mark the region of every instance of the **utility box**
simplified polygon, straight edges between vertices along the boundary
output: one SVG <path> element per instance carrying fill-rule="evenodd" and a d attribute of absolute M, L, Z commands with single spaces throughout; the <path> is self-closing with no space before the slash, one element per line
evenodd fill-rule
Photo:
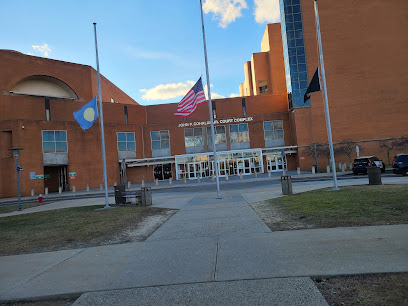
<path fill-rule="evenodd" d="M 292 189 L 292 183 L 291 176 L 281 176 L 281 180 L 282 192 L 283 195 L 289 195 L 293 194 Z"/>
<path fill-rule="evenodd" d="M 127 201 L 126 200 L 123 196 L 125 193 L 125 184 L 121 185 L 114 186 L 115 198 L 115 204 L 123 204 Z"/>
<path fill-rule="evenodd" d="M 381 169 L 379 167 L 375 166 L 371 167 L 368 167 L 367 170 L 369 181 L 369 185 L 382 185 L 381 173 Z"/>
<path fill-rule="evenodd" d="M 151 187 L 142 187 L 141 190 L 141 205 L 146 206 L 151 206 L 152 204 L 152 196 Z"/>

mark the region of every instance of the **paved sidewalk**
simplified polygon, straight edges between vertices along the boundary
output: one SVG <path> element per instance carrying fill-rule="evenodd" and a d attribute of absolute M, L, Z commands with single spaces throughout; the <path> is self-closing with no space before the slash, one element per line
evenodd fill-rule
<path fill-rule="evenodd" d="M 279 188 L 263 188 L 224 192 L 221 200 L 215 199 L 215 192 L 191 193 L 179 194 L 175 197 L 160 194 L 154 197 L 154 206 L 180 208 L 178 212 L 145 241 L 133 243 L 54 252 L 0 257 L 0 300 L 31 298 L 65 294 L 83 294 L 75 304 L 79 305 L 192 304 L 225 304 L 328 305 L 308 277 L 316 275 L 333 275 L 390 272 L 408 272 L 408 241 L 406 237 L 408 225 L 358 227 L 271 232 L 250 207 L 248 203 L 282 195 Z M 294 184 L 294 191 L 298 192 L 331 186 L 331 182 L 305 182 Z M 343 185 L 356 184 L 354 179 L 339 182 Z M 408 183 L 408 179 L 403 179 L 399 183 Z M 395 182 L 390 177 L 385 183 Z"/>

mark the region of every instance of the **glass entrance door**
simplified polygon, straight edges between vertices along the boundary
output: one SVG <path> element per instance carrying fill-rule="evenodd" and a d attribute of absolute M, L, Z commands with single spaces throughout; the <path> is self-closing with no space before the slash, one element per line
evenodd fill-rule
<path fill-rule="evenodd" d="M 269 156 L 268 157 L 268 170 L 272 172 L 282 171 L 285 167 L 285 163 L 284 160 L 281 155 L 271 155 Z"/>
<path fill-rule="evenodd" d="M 227 173 L 229 176 L 228 162 L 225 160 L 219 160 L 218 163 L 218 173 L 220 177 L 225 177 Z"/>
<path fill-rule="evenodd" d="M 188 175 L 189 179 L 197 179 L 198 176 L 202 177 L 202 171 L 201 162 L 191 162 L 193 163 L 188 163 L 188 170 L 189 174 Z"/>
<path fill-rule="evenodd" d="M 250 158 L 244 158 L 242 159 L 237 159 L 237 170 L 238 174 L 241 174 L 246 175 L 251 174 L 251 162 Z"/>

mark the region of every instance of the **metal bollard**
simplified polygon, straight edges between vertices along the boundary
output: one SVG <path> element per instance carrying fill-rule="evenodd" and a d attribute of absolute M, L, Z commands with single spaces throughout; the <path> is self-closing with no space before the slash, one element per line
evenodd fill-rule
<path fill-rule="evenodd" d="M 90 190 L 89 184 L 87 184 L 86 187 L 86 191 L 89 192 Z"/>
<path fill-rule="evenodd" d="M 141 187 L 145 187 L 145 183 L 143 179 L 141 182 Z"/>
<path fill-rule="evenodd" d="M 312 166 L 312 174 L 315 174 L 316 172 L 315 166 Z"/>
<path fill-rule="evenodd" d="M 131 181 L 128 181 L 127 184 L 127 188 L 130 189 L 131 187 Z"/>
<path fill-rule="evenodd" d="M 225 179 L 227 182 L 229 179 L 229 177 L 227 173 L 226 172 Z"/>
<path fill-rule="evenodd" d="M 342 169 L 342 165 L 339 161 L 338 165 L 338 169 Z"/>
<path fill-rule="evenodd" d="M 268 177 L 271 177 L 271 171 L 268 171 Z"/>
<path fill-rule="evenodd" d="M 62 187 L 60 185 L 59 187 L 58 190 L 59 188 L 58 193 L 61 194 L 62 192 Z"/>
<path fill-rule="evenodd" d="M 45 187 L 45 191 L 44 194 L 47 195 L 48 195 L 48 187 Z"/>
<path fill-rule="evenodd" d="M 172 178 L 169 178 L 169 185 L 172 185 Z"/>
<path fill-rule="evenodd" d="M 211 179 L 213 183 L 215 179 L 214 174 L 213 174 L 211 178 Z"/>
<path fill-rule="evenodd" d="M 75 193 L 76 191 L 76 187 L 74 186 L 72 186 L 72 192 Z"/>
<path fill-rule="evenodd" d="M 117 185 L 116 181 L 115 183 L 114 181 L 114 187 L 118 186 Z"/>
<path fill-rule="evenodd" d="M 284 168 L 283 171 L 282 175 L 285 176 L 286 176 L 286 170 Z"/>
<path fill-rule="evenodd" d="M 330 166 L 328 165 L 327 164 L 326 169 L 327 173 L 330 173 Z"/>
<path fill-rule="evenodd" d="M 341 171 L 344 172 L 345 172 L 346 166 L 344 163 L 341 168 Z"/>
<path fill-rule="evenodd" d="M 31 189 L 31 195 L 32 197 L 35 196 L 35 190 L 33 189 Z"/>
<path fill-rule="evenodd" d="M 103 191 L 103 184 L 100 184 L 100 190 Z"/>
<path fill-rule="evenodd" d="M 254 178 L 257 178 L 257 171 L 254 171 Z"/>
<path fill-rule="evenodd" d="M 200 183 L 200 176 L 197 177 L 197 182 Z"/>
<path fill-rule="evenodd" d="M 349 169 L 352 170 L 353 164 L 351 163 L 349 163 Z"/>
<path fill-rule="evenodd" d="M 158 186 L 159 184 L 159 182 L 157 178 L 155 181 L 155 185 Z"/>
<path fill-rule="evenodd" d="M 186 184 L 187 182 L 186 177 L 183 178 L 183 183 Z"/>
<path fill-rule="evenodd" d="M 301 173 L 300 167 L 297 167 L 297 174 L 300 175 Z"/>
<path fill-rule="evenodd" d="M 240 180 L 244 179 L 243 178 L 243 174 L 241 172 L 240 174 Z"/>

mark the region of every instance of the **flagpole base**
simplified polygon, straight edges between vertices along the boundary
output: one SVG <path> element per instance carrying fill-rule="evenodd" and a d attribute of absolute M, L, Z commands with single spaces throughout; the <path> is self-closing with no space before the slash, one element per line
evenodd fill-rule
<path fill-rule="evenodd" d="M 103 210 L 107 210 L 116 208 L 117 207 L 108 206 L 110 205 L 106 205 L 102 208 L 94 209 L 97 211 Z"/>

